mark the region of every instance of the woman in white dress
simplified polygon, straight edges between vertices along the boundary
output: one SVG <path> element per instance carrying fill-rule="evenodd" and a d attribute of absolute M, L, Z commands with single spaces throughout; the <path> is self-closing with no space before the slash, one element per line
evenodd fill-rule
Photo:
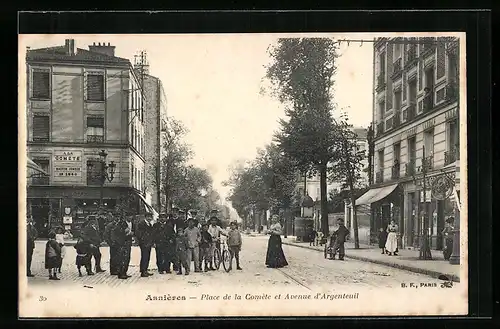
<path fill-rule="evenodd" d="M 387 240 L 385 246 L 386 250 L 389 254 L 389 256 L 393 256 L 397 249 L 397 238 L 398 226 L 393 219 L 390 223 L 387 228 L 387 230 L 388 235 L 387 236 Z"/>
<path fill-rule="evenodd" d="M 282 227 L 279 222 L 279 218 L 277 215 L 273 215 L 271 219 L 272 224 L 268 232 L 270 235 L 267 251 L 265 264 L 271 268 L 280 268 L 288 265 L 287 261 L 282 248 L 281 233 L 282 235 Z"/>
<path fill-rule="evenodd" d="M 60 245 L 61 249 L 61 252 L 60 263 L 57 269 L 58 273 L 61 273 L 61 269 L 63 260 L 65 255 L 65 248 L 64 235 L 65 231 L 63 227 L 60 226 L 56 228 L 56 238 L 55 236 L 56 242 Z"/>

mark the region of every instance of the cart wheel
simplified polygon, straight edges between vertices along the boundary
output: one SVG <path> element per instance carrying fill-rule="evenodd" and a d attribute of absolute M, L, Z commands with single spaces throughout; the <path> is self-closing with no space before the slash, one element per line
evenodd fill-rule
<path fill-rule="evenodd" d="M 231 265 L 231 259 L 230 254 L 228 250 L 224 250 L 222 254 L 223 264 L 223 266 L 225 271 L 228 272 L 232 269 L 230 267 Z"/>
<path fill-rule="evenodd" d="M 221 257 L 220 250 L 216 249 L 215 248 L 213 257 L 214 259 L 214 265 L 215 269 L 219 270 L 221 262 Z"/>

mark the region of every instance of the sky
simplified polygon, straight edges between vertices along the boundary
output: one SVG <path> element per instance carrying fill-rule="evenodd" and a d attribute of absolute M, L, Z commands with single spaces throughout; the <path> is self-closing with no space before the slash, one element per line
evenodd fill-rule
<path fill-rule="evenodd" d="M 273 132 L 278 129 L 278 120 L 285 117 L 281 104 L 269 96 L 260 94 L 266 64 L 271 61 L 266 50 L 281 36 L 307 36 L 300 34 L 283 34 L 164 35 L 20 35 L 19 48 L 21 55 L 27 47 L 38 48 L 64 45 L 64 39 L 74 38 L 76 47 L 86 49 L 93 43 L 104 42 L 116 46 L 115 55 L 132 60 L 139 51 L 146 50 L 150 68 L 150 74 L 160 78 L 164 86 L 168 104 L 168 115 L 182 121 L 189 130 L 186 140 L 192 147 L 195 154 L 192 163 L 209 171 L 214 181 L 214 188 L 218 190 L 222 197 L 226 197 L 229 190 L 221 185 L 230 175 L 228 169 L 235 161 L 254 158 L 257 150 L 272 141 Z M 373 43 L 362 43 L 340 44 L 334 100 L 339 108 L 347 110 L 351 125 L 367 127 L 371 121 L 373 72 Z M 359 39 L 372 40 L 376 35 L 364 34 L 316 34 L 313 36 L 325 36 L 341 39 Z"/>

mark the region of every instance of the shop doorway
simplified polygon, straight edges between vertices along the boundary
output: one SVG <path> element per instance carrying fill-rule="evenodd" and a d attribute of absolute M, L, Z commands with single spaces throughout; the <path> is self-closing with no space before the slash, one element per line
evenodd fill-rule
<path fill-rule="evenodd" d="M 47 238 L 50 226 L 50 213 L 51 215 L 50 203 L 48 199 L 31 199 L 31 215 L 32 215 L 35 227 L 37 229 L 39 237 L 43 238 Z"/>

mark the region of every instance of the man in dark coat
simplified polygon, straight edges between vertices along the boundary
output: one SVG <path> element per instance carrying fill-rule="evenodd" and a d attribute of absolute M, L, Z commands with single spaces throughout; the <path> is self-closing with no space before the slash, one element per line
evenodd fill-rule
<path fill-rule="evenodd" d="M 119 247 L 113 239 L 112 232 L 117 224 L 117 220 L 110 215 L 108 218 L 108 223 L 105 227 L 103 237 L 105 241 L 109 246 L 110 258 L 110 275 L 118 275 L 118 262 L 117 264 Z"/>
<path fill-rule="evenodd" d="M 97 273 L 106 271 L 101 268 L 101 254 L 100 249 L 101 239 L 100 234 L 98 228 L 98 224 L 96 220 L 91 217 L 83 230 L 82 235 L 82 240 L 89 243 L 91 248 L 92 252 L 91 252 L 95 260 L 96 264 L 96 268 L 95 272 Z"/>
<path fill-rule="evenodd" d="M 111 239 L 116 246 L 117 250 L 117 258 L 116 260 L 118 276 L 119 279 L 127 279 L 130 277 L 127 273 L 130 261 L 130 256 L 131 252 L 133 231 L 132 230 L 132 219 L 130 216 L 126 218 L 122 217 L 118 220 L 111 233 Z"/>
<path fill-rule="evenodd" d="M 173 260 L 172 257 L 173 249 L 175 241 L 175 233 L 172 224 L 168 222 L 166 214 L 163 213 L 159 215 L 159 220 L 153 225 L 154 233 L 154 241 L 156 250 L 156 254 L 157 264 L 159 274 L 171 273 L 170 265 Z"/>
<path fill-rule="evenodd" d="M 154 231 L 152 223 L 152 213 L 147 213 L 144 219 L 139 221 L 137 224 L 135 235 L 138 241 L 141 252 L 140 269 L 141 277 L 148 277 L 152 275 L 148 270 L 149 265 L 152 246 L 154 245 Z"/>
<path fill-rule="evenodd" d="M 335 236 L 336 236 L 333 248 L 332 258 L 330 259 L 334 259 L 338 249 L 339 255 L 339 260 L 344 260 L 345 253 L 345 249 L 344 244 L 346 240 L 350 233 L 348 229 L 345 227 L 343 219 L 338 219 L 338 224 L 339 228 L 334 232 Z"/>
<path fill-rule="evenodd" d="M 27 221 L 27 250 L 26 248 L 27 256 L 27 276 L 30 277 L 34 277 L 34 276 L 31 271 L 31 266 L 32 258 L 35 246 L 35 241 L 38 237 L 38 233 L 33 223 L 33 220 L 30 216 Z"/>
<path fill-rule="evenodd" d="M 177 226 L 178 216 L 178 209 L 176 208 L 172 208 L 172 213 L 170 213 L 167 217 L 167 222 L 172 228 L 173 232 L 174 240 L 171 246 L 171 250 L 169 247 L 169 254 L 171 259 L 173 271 L 177 272 L 178 270 L 177 264 L 178 264 L 176 256 L 175 246 L 175 242 L 176 232 L 178 228 Z"/>

